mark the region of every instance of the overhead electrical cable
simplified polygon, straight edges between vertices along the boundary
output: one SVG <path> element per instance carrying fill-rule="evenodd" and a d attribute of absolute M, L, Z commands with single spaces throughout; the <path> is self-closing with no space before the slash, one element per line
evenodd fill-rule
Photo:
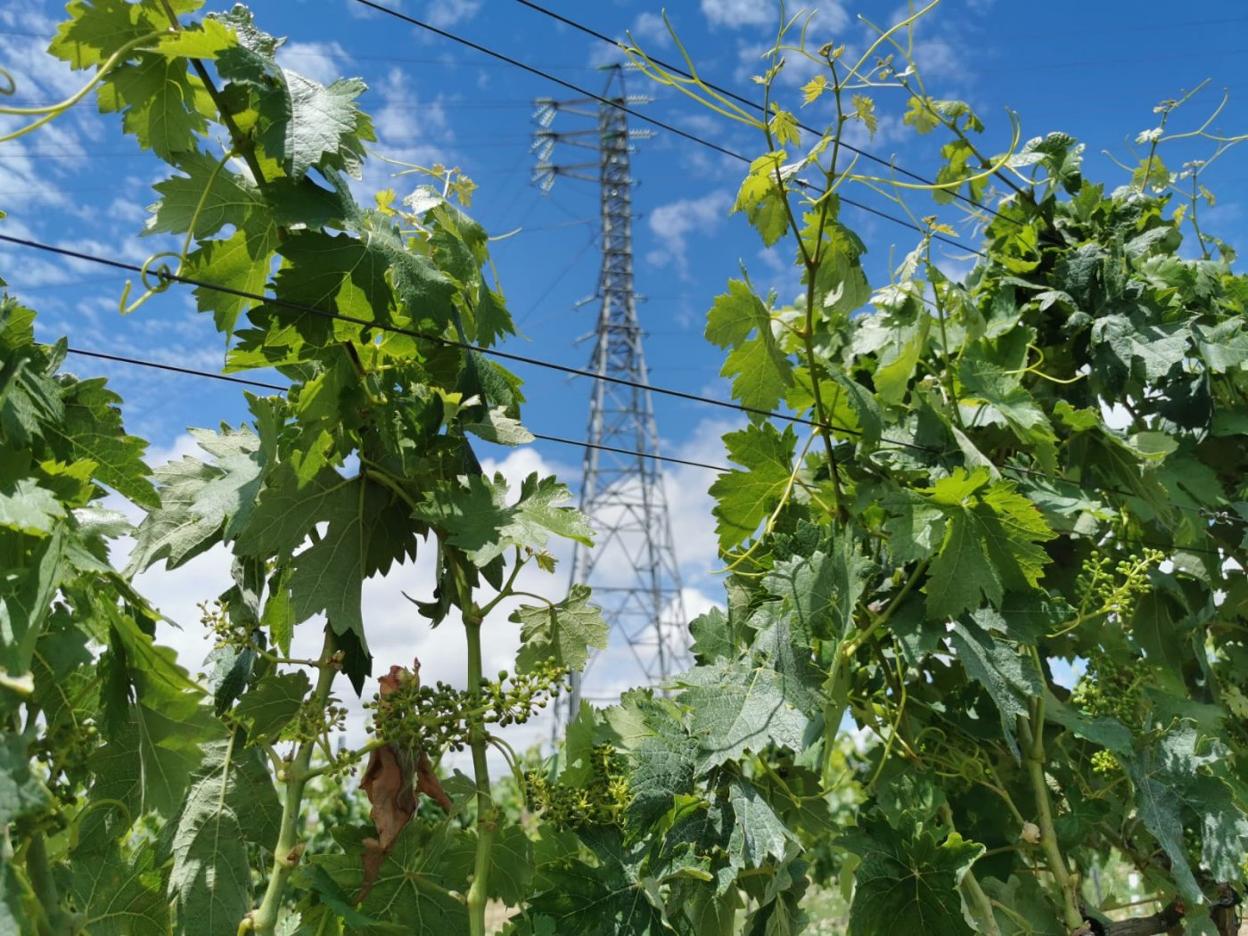
<path fill-rule="evenodd" d="M 434 342 L 442 345 L 584 378 L 608 382 L 688 401 L 728 409 L 819 429 L 840 432 L 854 436 L 863 436 L 862 430 L 833 423 L 824 423 L 791 414 L 754 407 L 730 401 L 599 373 L 534 357 L 476 345 L 416 330 L 332 312 L 274 297 L 269 297 L 164 271 L 148 272 L 160 279 L 231 295 L 271 306 Z M 142 275 L 145 269 L 139 265 L 1 233 L 0 241 L 65 257 L 98 264 Z M 1020 472 L 1089 490 L 1135 498 L 1137 494 L 1128 490 L 1110 487 L 1086 488 L 1062 476 L 1025 467 L 1005 466 L 1002 470 Z M 1176 508 L 1197 513 L 1209 520 L 1244 523 L 1248 521 L 1202 508 L 1173 504 Z M 933 447 L 892 439 L 881 439 L 879 444 L 905 448 L 939 456 L 946 453 Z M 174 366 L 166 364 L 166 369 L 176 370 Z M 283 389 L 272 385 L 268 389 Z"/>
<path fill-rule="evenodd" d="M 74 355 L 117 363 L 225 382 L 284 393 L 288 391 L 289 387 L 272 383 L 180 366 L 128 356 L 108 353 L 68 345 L 66 351 Z M 649 458 L 658 461 L 726 473 L 734 469 L 693 460 L 661 455 L 653 452 L 645 453 L 553 435 L 530 432 L 536 439 L 571 446 L 596 449 L 625 455 Z"/>
<path fill-rule="evenodd" d="M 585 98 L 619 110 L 638 120 L 740 162 L 751 164 L 751 159 L 743 154 L 664 121 L 650 116 L 617 100 L 613 100 L 493 49 L 371 0 L 355 0 L 355 2 L 384 13 L 439 36 L 467 47 L 567 89 Z M 840 202 L 862 211 L 960 249 L 984 257 L 984 253 L 937 232 L 931 232 L 906 219 L 839 194 Z M 823 191 L 812 185 L 806 185 L 812 191 L 821 195 Z"/>
<path fill-rule="evenodd" d="M 94 263 L 140 275 L 156 276 L 160 280 L 206 289 L 278 308 L 434 342 L 445 346 L 580 377 L 611 383 L 670 397 L 811 427 L 861 436 L 861 430 L 829 423 L 823 423 L 803 417 L 627 379 L 498 349 L 485 347 L 435 334 L 354 316 L 331 312 L 308 305 L 209 282 L 163 270 L 145 270 L 142 265 L 1 233 L 0 241 L 72 259 Z M 928 447 L 894 440 L 883 440 L 888 444 L 929 452 L 935 451 Z"/>
<path fill-rule="evenodd" d="M 627 46 L 615 39 L 578 21 L 529 0 L 515 0 L 520 4 L 554 20 L 623 51 L 627 51 Z M 856 146 L 841 138 L 837 144 L 844 149 L 917 182 L 934 187 L 938 185 L 936 181 L 904 168 L 893 161 Z M 698 76 L 697 80 L 713 91 L 766 115 L 766 108 L 762 103 L 744 96 L 725 87 Z M 969 205 L 998 217 L 1005 217 L 995 209 L 956 191 L 949 191 L 953 197 Z M 655 56 L 649 56 L 650 60 L 668 71 L 687 79 L 695 78 L 689 71 Z M 818 137 L 823 136 L 822 132 L 797 119 L 796 124 L 801 129 Z"/>
<path fill-rule="evenodd" d="M 127 356 L 68 346 L 67 353 L 85 357 L 247 386 L 286 393 L 290 388 L 272 383 Z M 575 439 L 529 431 L 535 439 L 585 449 L 594 449 L 625 455 L 709 470 L 720 474 L 733 472 L 737 469 L 694 460 L 662 455 L 652 452 L 642 452 Z M 1122 544 L 1223 556 L 1223 550 L 1205 547 L 1150 543 L 1140 540 L 1117 539 Z M 1071 530 L 1060 534 L 1089 539 L 1100 539 L 1095 536 Z M 1076 484 L 1082 493 L 1105 492 L 1104 488 L 1085 488 Z M 1230 522 L 1248 523 L 1241 518 L 1229 517 Z M 1181 505 L 1173 505 L 1182 509 L 1194 509 Z"/>

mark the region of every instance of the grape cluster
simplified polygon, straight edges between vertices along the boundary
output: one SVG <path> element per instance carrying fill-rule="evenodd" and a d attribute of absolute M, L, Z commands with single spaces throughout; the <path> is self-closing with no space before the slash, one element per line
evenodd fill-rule
<path fill-rule="evenodd" d="M 1160 550 L 1146 548 L 1140 554 L 1116 561 L 1099 550 L 1093 550 L 1083 565 L 1076 582 L 1076 588 L 1080 598 L 1080 613 L 1085 616 L 1112 615 L 1121 620 L 1129 616 L 1139 598 L 1151 590 L 1149 572 L 1165 558 Z"/>
<path fill-rule="evenodd" d="M 550 662 L 538 666 L 532 672 L 514 675 L 501 670 L 496 681 L 483 680 L 477 696 L 440 681 L 431 686 L 422 684 L 416 677 L 397 680 L 365 706 L 373 711 L 374 733 L 387 742 L 407 750 L 420 750 L 431 754 L 446 750 L 462 751 L 467 744 L 470 725 L 475 722 L 502 727 L 525 723 L 547 706 L 566 687 L 570 677 L 567 669 Z"/>
<path fill-rule="evenodd" d="M 1112 774 L 1119 770 L 1120 766 L 1118 760 L 1114 754 L 1107 750 L 1103 749 L 1094 753 L 1091 758 L 1091 765 L 1094 772 L 1101 775 L 1105 775 Z"/>
<path fill-rule="evenodd" d="M 1140 689 L 1141 678 L 1137 667 L 1133 668 L 1130 661 L 1119 661 L 1100 650 L 1090 655 L 1087 671 L 1072 691 L 1071 701 L 1089 715 L 1094 717 L 1111 716 L 1128 725 L 1138 725 L 1140 721 L 1141 694 Z"/>
<path fill-rule="evenodd" d="M 526 795 L 531 806 L 542 814 L 544 820 L 561 829 L 597 825 L 622 825 L 623 815 L 630 801 L 631 793 L 624 771 L 624 759 L 610 744 L 594 746 L 591 753 L 591 775 L 585 786 L 575 786 L 549 779 L 541 772 L 528 770 L 524 772 Z"/>
<path fill-rule="evenodd" d="M 224 603 L 217 600 L 212 602 L 198 602 L 202 627 L 214 636 L 213 645 L 217 648 L 232 646 L 243 648 L 250 646 L 250 636 L 238 628 L 232 620 Z"/>
<path fill-rule="evenodd" d="M 73 805 L 76 801 L 75 791 L 89 777 L 89 765 L 99 743 L 98 730 L 91 721 L 76 722 L 56 720 L 49 725 L 44 735 L 33 742 L 30 749 L 31 756 L 47 766 L 48 770 L 47 788 L 64 804 Z"/>
<path fill-rule="evenodd" d="M 313 698 L 304 699 L 294 719 L 282 735 L 296 741 L 312 740 L 324 734 L 345 731 L 348 710 L 344 704 L 334 696 L 329 696 L 323 707 Z"/>

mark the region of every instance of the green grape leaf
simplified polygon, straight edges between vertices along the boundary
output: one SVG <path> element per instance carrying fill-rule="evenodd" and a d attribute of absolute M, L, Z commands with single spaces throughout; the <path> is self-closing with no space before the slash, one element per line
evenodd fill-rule
<path fill-rule="evenodd" d="M 67 515 L 64 507 L 54 493 L 42 487 L 32 478 L 24 478 L 11 481 L 0 481 L 0 525 L 14 531 L 34 536 L 41 536 L 51 533 L 58 521 L 64 520 Z"/>
<path fill-rule="evenodd" d="M 296 555 L 292 561 L 289 583 L 293 616 L 297 623 L 324 612 L 336 634 L 353 633 L 363 641 L 364 629 L 361 607 L 363 581 L 370 576 L 369 566 L 371 539 L 390 500 L 389 492 L 379 491 L 360 476 L 339 487 L 323 501 L 324 512 L 318 517 L 328 525 L 322 539 Z"/>
<path fill-rule="evenodd" d="M 270 261 L 280 242 L 276 225 L 253 223 L 258 214 L 252 213 L 245 224 L 237 229 L 227 239 L 203 242 L 187 256 L 185 276 L 222 288 L 195 287 L 194 292 L 200 311 L 211 312 L 218 330 L 232 332 L 240 314 L 253 301 L 229 291 L 254 295 L 263 295 L 268 281 Z"/>
<path fill-rule="evenodd" d="M 47 49 L 50 54 L 68 63 L 75 69 L 84 69 L 101 64 L 124 45 L 147 36 L 163 23 L 154 24 L 141 5 L 111 0 L 92 2 L 88 0 L 71 0 L 66 9 L 68 16 L 58 27 L 56 35 Z"/>
<path fill-rule="evenodd" d="M 512 446 L 528 444 L 534 441 L 534 435 L 521 424 L 519 420 L 508 416 L 505 407 L 494 407 L 485 410 L 477 421 L 463 423 L 463 429 L 487 441 L 497 444 Z"/>
<path fill-rule="evenodd" d="M 554 933 L 574 933 L 588 936 L 646 936 L 670 931 L 660 906 L 656 906 L 657 881 L 643 873 L 639 852 L 644 851 L 644 846 L 627 849 L 612 831 L 594 831 L 583 834 L 597 861 L 593 865 L 578 858 L 549 865 L 540 869 L 535 881 L 538 891 L 529 902 L 530 910 L 555 920 Z"/>
<path fill-rule="evenodd" d="M 125 433 L 119 408 L 120 398 L 106 387 L 103 378 L 74 382 L 64 395 L 64 418 L 61 426 L 54 429 L 66 449 L 67 460 L 89 460 L 95 463 L 95 479 L 109 486 L 139 506 L 150 508 L 159 506 L 159 499 L 149 479 L 151 472 L 142 459 L 147 443 Z"/>
<path fill-rule="evenodd" d="M 208 127 L 202 112 L 212 107 L 199 78 L 188 73 L 188 63 L 183 59 L 168 59 L 160 55 L 148 54 L 140 57 L 137 62 L 124 64 L 110 72 L 109 82 L 101 85 L 99 95 L 101 111 L 124 110 L 123 126 L 126 131 L 135 135 L 139 143 L 166 161 L 173 162 L 177 156 L 195 150 L 198 138 Z"/>
<path fill-rule="evenodd" d="M 247 726 L 249 739 L 272 743 L 276 741 L 285 727 L 293 720 L 311 687 L 307 675 L 301 670 L 285 673 L 272 673 L 261 678 L 253 688 L 243 694 L 233 712 L 234 717 Z"/>
<path fill-rule="evenodd" d="M 1011 374 L 974 354 L 968 353 L 960 360 L 958 374 L 963 389 L 959 399 L 961 404 L 968 407 L 989 406 L 1003 417 L 1020 441 L 1034 448 L 1043 466 L 1050 471 L 1054 470 L 1056 437 L 1053 428 L 1044 412 L 1029 392 L 1022 386 L 1020 374 Z"/>
<path fill-rule="evenodd" d="M 286 262 L 275 278 L 274 291 L 284 302 L 313 307 L 332 314 L 348 316 L 366 321 L 387 320 L 393 304 L 392 291 L 387 281 L 389 263 L 383 250 L 378 246 L 362 242 L 346 234 L 333 235 L 306 230 L 293 233 L 282 241 L 279 252 Z M 296 318 L 291 312 L 279 310 L 279 318 L 284 321 L 293 320 L 302 333 L 323 338 L 329 335 L 331 328 L 344 328 L 349 335 L 359 330 L 354 326 L 331 323 L 323 317 L 309 317 L 306 312 Z"/>
<path fill-rule="evenodd" d="M 745 661 L 729 662 L 717 661 L 714 665 L 698 667 L 680 676 L 678 681 L 683 690 L 677 699 L 690 710 L 690 731 L 700 748 L 699 773 L 731 760 L 739 759 L 746 751 L 761 752 L 772 746 L 802 751 L 809 721 L 794 699 L 801 699 L 803 687 L 769 666 L 754 666 Z"/>
<path fill-rule="evenodd" d="M 784 235 L 789 223 L 789 214 L 785 199 L 785 194 L 777 179 L 777 172 L 783 179 L 793 174 L 797 168 L 784 165 L 785 151 L 777 151 L 760 156 L 752 161 L 747 175 L 740 186 L 732 208 L 733 212 L 745 212 L 751 224 L 760 234 L 765 245 L 772 246 Z"/>
<path fill-rule="evenodd" d="M 1139 361 L 1147 378 L 1152 381 L 1162 378 L 1187 355 L 1191 333 L 1188 328 L 1178 325 L 1142 325 L 1123 315 L 1107 315 L 1096 320 L 1092 332 L 1094 341 L 1107 347 L 1124 368 L 1130 371 L 1135 361 Z"/>
<path fill-rule="evenodd" d="M 99 757 L 108 762 L 107 768 L 97 772 L 97 783 L 118 791 L 110 796 L 127 804 L 134 818 L 151 808 L 167 816 L 177 807 L 190 774 L 202 759 L 202 743 L 219 736 L 220 728 L 202 704 L 204 693 L 177 663 L 173 650 L 157 645 L 131 618 L 110 608 L 108 617 L 111 627 L 109 662 L 120 681 L 121 699 L 105 700 L 106 714 L 111 703 L 118 715 L 107 732 L 109 743 Z"/>
<path fill-rule="evenodd" d="M 763 520 L 774 508 L 789 484 L 793 469 L 796 436 L 790 426 L 780 432 L 768 422 L 725 434 L 724 439 L 730 459 L 746 470 L 735 470 L 719 476 L 709 490 L 717 502 L 713 512 L 717 520 L 717 532 L 721 549 L 726 550 L 738 545 L 754 534 Z"/>
<path fill-rule="evenodd" d="M 941 508 L 922 498 L 906 492 L 896 492 L 886 497 L 883 502 L 890 515 L 884 526 L 887 533 L 890 552 L 895 563 L 900 566 L 930 558 L 940 548 L 945 528 L 945 513 Z"/>
<path fill-rule="evenodd" d="M 508 619 L 521 625 L 519 650 L 517 654 L 517 672 L 532 673 L 546 662 L 572 672 L 583 671 L 589 658 L 589 648 L 606 649 L 609 629 L 600 608 L 589 603 L 591 592 L 587 585 L 575 584 L 565 599 L 547 606 L 522 605 Z"/>
<path fill-rule="evenodd" d="M 909 384 L 926 345 L 930 326 L 930 317 L 922 316 L 916 324 L 894 328 L 889 347 L 882 356 L 873 377 L 873 381 L 877 396 L 882 403 L 893 406 L 900 406 L 904 401 Z"/>
<path fill-rule="evenodd" d="M 416 518 L 444 531 L 450 544 L 463 550 L 477 567 L 484 567 L 514 547 L 541 549 L 553 534 L 587 545 L 592 545 L 592 532 L 581 512 L 564 505 L 571 499 L 568 489 L 551 477 L 541 478 L 535 473 L 525 477 L 515 504 L 507 504 L 508 485 L 500 473 L 491 479 L 481 475 L 463 476 L 457 484 L 428 492 L 413 513 Z"/>
<path fill-rule="evenodd" d="M 734 778 L 730 783 L 727 796 L 733 819 L 727 849 L 735 868 L 762 868 L 769 858 L 782 862 L 789 848 L 798 840 L 753 785 L 744 779 Z"/>
<path fill-rule="evenodd" d="M 469 931 L 464 903 L 448 892 L 452 887 L 464 893 L 467 882 L 450 877 L 453 866 L 451 859 L 456 852 L 456 834 L 442 823 L 432 827 L 414 821 L 405 827 L 383 859 L 372 887 L 356 909 L 367 917 L 401 926 L 403 932 L 419 936 L 445 936 Z M 360 857 L 365 833 L 353 830 L 340 841 L 347 853 L 315 855 L 311 861 L 325 870 L 344 893 L 357 895 L 363 882 L 363 867 Z"/>
<path fill-rule="evenodd" d="M 153 51 L 170 59 L 179 58 L 215 59 L 222 52 L 235 46 L 237 41 L 231 29 L 218 18 L 206 18 L 201 22 L 162 36 L 150 47 Z"/>
<path fill-rule="evenodd" d="M 203 450 L 214 457 L 210 463 L 187 456 L 161 466 L 155 474 L 159 485 L 160 506 L 147 514 L 137 530 L 135 547 L 130 560 L 131 569 L 140 571 L 163 559 L 168 569 L 176 568 L 246 524 L 260 489 L 263 465 L 259 438 L 246 426 L 236 429 L 225 427 L 219 432 L 192 429 L 191 434 Z"/>
<path fill-rule="evenodd" d="M 1022 760 L 1014 729 L 1018 717 L 1028 715 L 1028 701 L 1043 692 L 1043 681 L 1028 658 L 1020 655 L 1018 647 L 1006 641 L 997 639 L 970 621 L 954 623 L 950 639 L 959 661 L 971 677 L 984 686 L 999 712 L 1002 733 L 1007 745 L 1017 760 Z"/>
<path fill-rule="evenodd" d="M 533 873 L 533 859 L 531 843 L 522 829 L 514 825 L 508 825 L 497 832 L 490 850 L 490 864 L 488 896 L 510 907 L 521 906 L 531 892 Z M 475 855 L 478 839 L 475 831 L 463 830 L 455 839 L 446 857 L 446 863 L 442 871 L 453 880 L 470 880 L 474 871 Z"/>
<path fill-rule="evenodd" d="M 791 611 L 800 623 L 801 632 L 826 640 L 837 642 L 848 636 L 854 626 L 853 616 L 854 610 L 866 587 L 866 578 L 871 565 L 849 537 L 843 537 L 829 547 L 829 552 L 818 550 L 807 556 L 797 556 L 776 564 L 763 580 L 764 587 L 771 593 L 782 599 L 786 611 Z"/>
<path fill-rule="evenodd" d="M 746 281 L 733 279 L 729 281 L 728 292 L 717 297 L 709 313 L 705 334 L 707 339 L 721 348 L 731 348 L 721 370 L 721 375 L 732 378 L 732 395 L 746 406 L 767 410 L 775 409 L 793 382 L 792 369 L 787 356 L 780 347 L 773 331 L 771 311 L 752 290 Z"/>
<path fill-rule="evenodd" d="M 1170 859 L 1170 873 L 1184 901 L 1191 907 L 1200 907 L 1206 900 L 1191 864 L 1185 825 L 1189 816 L 1199 817 L 1201 827 L 1201 858 L 1219 878 L 1234 877 L 1248 852 L 1248 815 L 1238 806 L 1225 783 L 1209 771 L 1227 769 L 1226 751 L 1215 741 L 1203 738 L 1190 720 L 1165 733 L 1158 741 L 1121 758 L 1134 787 L 1138 816 Z"/>
<path fill-rule="evenodd" d="M 955 832 L 941 842 L 927 829 L 914 829 L 911 834 L 904 834 L 877 820 L 844 843 L 862 859 L 855 873 L 855 891 L 850 911 L 849 936 L 874 936 L 887 932 L 910 932 L 933 936 L 966 936 L 974 932 L 963 917 L 959 884 L 970 866 L 984 851 L 984 845 L 964 840 Z"/>
<path fill-rule="evenodd" d="M 931 562 L 926 588 L 928 613 L 934 618 L 951 618 L 979 606 L 984 599 L 999 605 L 1006 589 L 1036 588 L 1049 557 L 1039 544 L 1055 535 L 1034 505 L 1008 482 L 998 481 L 988 485 L 988 470 L 980 468 L 969 473 L 961 468 L 929 489 L 930 500 L 945 511 L 948 520 L 938 556 Z"/>
<path fill-rule="evenodd" d="M 1216 373 L 1231 372 L 1243 366 L 1248 360 L 1248 331 L 1238 319 L 1229 318 L 1212 326 L 1193 325 L 1192 330 L 1193 340 L 1209 369 Z"/>
<path fill-rule="evenodd" d="M 167 889 L 174 908 L 180 936 L 207 936 L 233 932 L 253 904 L 246 844 L 250 842 L 272 846 L 280 823 L 280 811 L 274 788 L 256 748 L 245 752 L 236 736 L 205 747 L 203 762 L 191 780 L 178 813 L 170 823 L 166 850 L 171 861 Z"/>
<path fill-rule="evenodd" d="M 606 709 L 605 716 L 616 749 L 627 754 L 628 781 L 631 798 L 628 808 L 629 822 L 639 829 L 649 827 L 671 808 L 675 797 L 692 793 L 698 753 L 683 720 L 683 714 L 671 701 L 659 698 L 645 690 L 635 690 L 624 694 L 619 705 Z"/>
<path fill-rule="evenodd" d="M 227 225 L 240 229 L 254 210 L 264 205 L 254 186 L 222 164 L 221 158 L 193 150 L 178 157 L 174 165 L 183 173 L 153 185 L 162 197 L 151 209 L 153 213 L 144 231 L 149 234 L 165 233 L 182 234 L 191 232 L 197 241 L 210 237 Z"/>
<path fill-rule="evenodd" d="M 1004 586 L 973 520 L 964 512 L 957 512 L 949 519 L 939 554 L 929 567 L 928 582 L 926 588 L 928 613 L 934 617 L 950 617 L 979 605 L 985 597 L 994 602 L 1000 602 Z"/>
<path fill-rule="evenodd" d="M 72 881 L 69 889 L 75 905 L 83 915 L 85 930 L 95 936 L 166 936 L 170 933 L 170 906 L 162 888 L 160 871 L 154 867 L 154 855 L 151 846 L 140 849 L 137 855 L 124 855 L 116 844 L 111 842 L 103 851 L 77 850 L 71 854 Z"/>
<path fill-rule="evenodd" d="M 1001 936 L 1068 936 L 1070 930 L 1062 922 L 1058 909 L 1048 897 L 1032 875 L 1011 875 L 1007 883 L 991 877 L 980 880 L 984 892 L 1000 906 L 994 906 L 993 913 Z"/>
<path fill-rule="evenodd" d="M 356 171 L 364 158 L 363 141 L 373 139 L 370 122 L 354 102 L 367 88 L 360 79 L 339 79 L 328 87 L 284 68 L 282 93 L 267 95 L 261 107 L 270 124 L 259 138 L 267 152 L 285 163 L 288 174 L 301 179 L 314 165 Z"/>

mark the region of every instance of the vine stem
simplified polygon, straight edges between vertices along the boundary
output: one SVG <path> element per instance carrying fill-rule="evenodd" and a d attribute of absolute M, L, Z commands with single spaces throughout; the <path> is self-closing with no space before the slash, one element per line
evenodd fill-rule
<path fill-rule="evenodd" d="M 983 927 L 982 932 L 988 936 L 1002 936 L 993 911 L 992 902 L 980 885 L 977 878 L 972 870 L 968 868 L 962 879 L 961 883 L 971 898 L 977 910 Z M 942 817 L 949 827 L 951 835 L 957 832 L 950 805 L 946 802 L 941 804 L 940 811 Z"/>
<path fill-rule="evenodd" d="M 164 35 L 164 30 L 158 30 L 133 39 L 126 43 L 108 58 L 99 68 L 94 76 L 78 91 L 65 100 L 57 104 L 40 108 L 20 108 L 0 107 L 0 114 L 8 115 L 33 114 L 43 113 L 40 118 L 8 134 L 0 137 L 0 143 L 7 142 L 21 137 L 52 121 L 79 102 L 111 72 L 113 68 L 126 59 L 141 46 Z"/>
<path fill-rule="evenodd" d="M 230 136 L 236 151 L 246 162 L 256 184 L 263 185 L 267 180 L 254 151 L 254 146 L 250 138 L 242 132 L 222 98 L 219 90 L 200 58 L 188 59 L 217 109 L 220 119 Z M 179 17 L 169 0 L 160 1 L 173 30 L 182 30 Z"/>
<path fill-rule="evenodd" d="M 918 563 L 902 587 L 881 613 L 872 620 L 868 627 L 855 638 L 844 645 L 841 651 L 842 657 L 847 660 L 868 640 L 886 625 L 897 608 L 924 575 L 930 560 L 924 559 Z"/>
<path fill-rule="evenodd" d="M 817 232 L 813 255 L 808 249 L 802 237 L 802 231 L 789 200 L 780 159 L 776 157 L 774 169 L 776 182 L 789 226 L 796 240 L 807 275 L 805 322 L 802 338 L 806 362 L 810 377 L 815 416 L 828 460 L 832 483 L 833 508 L 839 519 L 844 519 L 841 503 L 841 486 L 838 464 L 822 398 L 813 339 L 814 319 L 814 298 L 816 290 L 816 276 L 819 266 L 823 232 L 822 222 Z M 766 114 L 770 112 L 771 80 L 770 76 L 764 86 L 764 111 L 763 128 L 770 152 L 776 152 L 776 146 Z M 840 129 L 838 124 L 837 142 L 839 146 Z"/>
<path fill-rule="evenodd" d="M 983 927 L 982 932 L 988 936 L 1001 936 L 1001 932 L 996 920 L 993 908 L 993 903 L 983 890 L 977 878 L 969 868 L 962 881 L 964 887 L 972 899 L 979 912 L 980 921 Z"/>
<path fill-rule="evenodd" d="M 485 936 L 485 913 L 488 891 L 490 859 L 498 823 L 491 792 L 487 751 L 488 738 L 479 715 L 472 718 L 469 728 L 469 742 L 472 755 L 478 812 L 477 821 L 477 837 L 473 876 L 466 898 L 470 936 Z M 464 624 L 466 633 L 468 653 L 467 669 L 469 697 L 475 702 L 480 702 L 483 673 L 481 642 L 481 618 L 465 612 Z"/>
<path fill-rule="evenodd" d="M 285 794 L 279 834 L 274 850 L 273 864 L 265 893 L 260 905 L 250 918 L 250 930 L 261 936 L 273 936 L 288 879 L 301 858 L 302 850 L 299 843 L 301 802 L 306 785 L 312 775 L 309 768 L 316 745 L 316 737 L 306 739 L 300 744 L 293 759 L 285 769 Z M 332 628 L 327 624 L 321 655 L 318 662 L 319 674 L 312 698 L 316 711 L 324 711 L 339 667 L 335 659 L 336 643 Z M 239 933 L 246 932 L 247 919 L 239 928 Z"/>
<path fill-rule="evenodd" d="M 1045 752 L 1043 739 L 1044 725 L 1044 697 L 1040 696 L 1031 703 L 1031 720 L 1019 716 L 1019 727 L 1026 750 L 1024 756 L 1036 806 L 1038 823 L 1041 832 L 1040 845 L 1048 868 L 1061 892 L 1064 922 L 1072 931 L 1083 925 L 1084 919 L 1079 909 L 1075 885 L 1058 844 L 1050 794 L 1044 771 Z"/>
<path fill-rule="evenodd" d="M 39 900 L 44 917 L 39 930 L 40 936 L 70 936 L 78 932 L 83 921 L 79 915 L 68 912 L 63 905 L 49 864 L 44 837 L 41 832 L 35 832 L 30 837 L 25 856 L 31 886 Z"/>

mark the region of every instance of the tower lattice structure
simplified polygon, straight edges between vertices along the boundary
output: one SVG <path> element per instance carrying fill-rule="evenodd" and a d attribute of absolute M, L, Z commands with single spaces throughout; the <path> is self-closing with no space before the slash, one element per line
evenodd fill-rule
<path fill-rule="evenodd" d="M 610 627 L 609 647 L 591 658 L 584 671 L 573 675 L 573 688 L 560 718 L 574 718 L 582 698 L 592 702 L 613 702 L 623 688 L 640 685 L 660 686 L 689 665 L 687 621 L 666 493 L 657 460 L 645 456 L 659 453 L 659 439 L 651 394 L 640 386 L 649 383 L 634 282 L 631 141 L 642 134 L 628 129 L 626 112 L 617 105 L 638 103 L 639 99 L 625 95 L 621 68 L 612 68 L 603 101 L 538 99 L 533 149 L 539 156 L 533 179 L 547 192 L 560 175 L 599 183 L 601 266 L 595 298 L 600 302 L 589 368 L 596 374 L 625 381 L 594 380 L 591 394 L 580 503 L 597 536 L 593 549 L 576 546 L 571 563 L 571 582 L 591 585 Z M 550 161 L 558 145 L 593 151 L 597 157 L 583 162 L 557 163 Z M 551 128 L 557 114 L 593 121 L 592 126 L 555 130 Z"/>

